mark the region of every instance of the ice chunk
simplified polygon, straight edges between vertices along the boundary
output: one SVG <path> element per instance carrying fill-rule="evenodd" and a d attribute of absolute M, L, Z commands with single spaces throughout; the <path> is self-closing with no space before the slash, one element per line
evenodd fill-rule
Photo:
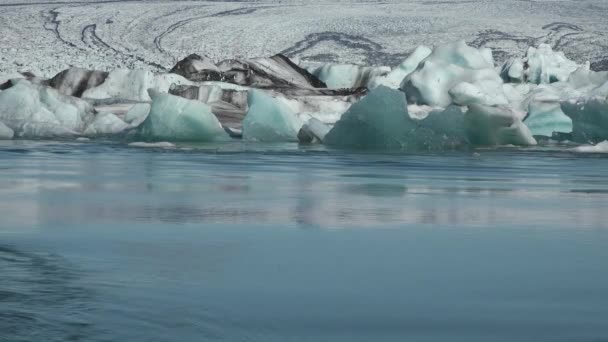
<path fill-rule="evenodd" d="M 551 137 L 553 132 L 566 133 L 572 132 L 572 120 L 564 114 L 561 108 L 559 96 L 553 91 L 551 87 L 541 86 L 536 89 L 529 97 L 527 101 L 529 103 L 528 108 L 528 115 L 524 122 L 534 135 L 546 136 Z"/>
<path fill-rule="evenodd" d="M 84 131 L 84 135 L 91 136 L 98 135 L 102 135 L 117 134 L 122 132 L 129 128 L 130 126 L 112 113 L 105 112 L 101 112 L 96 115 L 94 120 L 90 123 Z"/>
<path fill-rule="evenodd" d="M 465 136 L 463 126 L 463 114 L 457 107 L 451 107 L 445 111 L 440 110 L 432 111 L 424 118 L 419 120 L 411 118 L 408 113 L 404 94 L 384 86 L 380 86 L 371 90 L 369 94 L 349 109 L 328 133 L 325 137 L 324 143 L 330 146 L 345 148 L 371 149 L 410 150 L 454 148 L 465 143 Z"/>
<path fill-rule="evenodd" d="M 83 131 L 86 124 L 94 118 L 94 111 L 91 105 L 77 98 L 63 95 L 54 89 L 47 87 L 33 84 L 26 80 L 14 80 L 12 86 L 0 93 L 0 120 L 14 131 L 15 136 L 21 137 L 34 138 L 61 136 L 76 134 Z"/>
<path fill-rule="evenodd" d="M 157 142 L 153 143 L 143 142 L 132 142 L 134 143 L 130 143 L 127 145 L 133 147 L 154 148 L 174 148 L 177 146 L 176 145 L 169 142 Z"/>
<path fill-rule="evenodd" d="M 572 150 L 576 152 L 589 153 L 608 153 L 608 141 L 605 140 L 595 145 L 591 145 L 579 146 L 572 149 Z"/>
<path fill-rule="evenodd" d="M 608 139 L 608 97 L 594 97 L 590 98 L 582 98 L 578 100 L 568 101 L 561 101 L 561 107 L 563 112 L 571 118 L 573 123 L 572 140 L 584 143 L 596 143 Z"/>
<path fill-rule="evenodd" d="M 550 83 L 560 81 L 566 81 L 571 73 L 575 71 L 578 67 L 576 63 L 566 58 L 563 52 L 554 52 L 549 44 L 540 44 L 537 48 L 531 47 L 528 49 L 525 62 L 528 66 L 526 73 L 528 82 L 539 84 L 542 83 Z"/>
<path fill-rule="evenodd" d="M 161 93 L 155 90 L 151 89 L 149 94 L 153 101 L 149 115 L 147 117 L 140 127 L 139 133 L 144 140 L 183 141 L 199 141 L 203 142 L 218 141 L 224 141 L 230 139 L 215 116 L 211 111 L 209 106 L 201 102 L 189 100 L 173 95 Z"/>
<path fill-rule="evenodd" d="M 531 132 L 521 120 L 522 114 L 505 107 L 493 107 L 474 104 L 469 106 L 468 110 L 465 114 L 464 119 L 464 124 L 467 134 L 469 142 L 475 145 L 482 145 L 486 146 L 499 145 L 536 145 L 536 141 L 533 137 Z"/>
<path fill-rule="evenodd" d="M 342 64 L 326 64 L 314 70 L 312 74 L 318 78 L 326 84 L 328 88 L 333 89 L 367 87 L 369 82 L 375 78 L 378 77 L 384 76 L 390 72 L 390 67 L 365 67 L 356 65 Z"/>
<path fill-rule="evenodd" d="M 401 149 L 405 148 L 403 140 L 404 135 L 411 127 L 408 117 L 404 94 L 384 86 L 380 86 L 371 90 L 369 94 L 349 109 L 334 126 L 325 137 L 324 143 L 330 146 L 346 148 L 381 149 Z"/>
<path fill-rule="evenodd" d="M 455 89 L 454 95 L 460 100 L 472 101 L 474 98 L 487 105 L 503 104 L 507 102 L 502 91 L 502 80 L 488 58 L 486 50 L 479 50 L 466 45 L 463 41 L 436 48 L 431 55 L 421 62 L 417 69 L 404 79 L 401 88 L 405 91 L 409 103 L 446 107 L 454 102 L 449 92 L 453 88 L 463 82 L 467 82 L 473 85 L 478 89 L 473 89 L 469 86 L 461 86 Z M 482 92 L 476 96 L 471 93 Z"/>
<path fill-rule="evenodd" d="M 13 138 L 14 134 L 13 130 L 11 129 L 1 122 L 0 123 L 0 140 L 9 140 Z"/>
<path fill-rule="evenodd" d="M 96 87 L 88 89 L 82 93 L 82 98 L 97 99 L 101 99 L 116 98 L 125 100 L 142 101 L 151 101 L 147 91 L 150 88 L 163 92 L 167 92 L 173 84 L 180 85 L 189 85 L 193 83 L 178 74 L 164 74 L 154 75 L 151 71 L 139 70 L 118 69 L 110 72 L 103 83 Z"/>
<path fill-rule="evenodd" d="M 416 48 L 405 60 L 384 77 L 376 77 L 370 82 L 369 87 L 371 88 L 382 85 L 395 89 L 398 89 L 405 78 L 417 68 L 421 61 L 428 57 L 432 52 L 431 48 L 421 45 Z"/>
<path fill-rule="evenodd" d="M 129 123 L 133 127 L 139 126 L 146 118 L 150 112 L 151 106 L 149 103 L 137 103 L 130 108 L 127 112 L 124 117 L 125 122 Z"/>
<path fill-rule="evenodd" d="M 303 143 L 323 142 L 325 137 L 331 128 L 319 120 L 315 118 L 311 118 L 308 122 L 304 124 L 298 133 L 298 140 Z"/>
<path fill-rule="evenodd" d="M 281 100 L 271 96 L 259 90 L 251 89 L 248 94 L 248 111 L 243 121 L 243 139 L 252 141 L 277 142 L 298 141 L 297 135 L 302 123 L 293 110 Z"/>

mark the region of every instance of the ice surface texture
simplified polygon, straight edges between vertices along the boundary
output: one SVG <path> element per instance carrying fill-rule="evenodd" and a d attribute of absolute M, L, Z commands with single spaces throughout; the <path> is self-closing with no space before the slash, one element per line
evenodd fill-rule
<path fill-rule="evenodd" d="M 176 96 L 159 92 L 151 89 L 148 94 L 152 99 L 152 103 L 150 112 L 145 120 L 140 127 L 139 133 L 143 140 L 158 141 L 199 141 L 204 142 L 229 140 L 229 137 L 222 127 L 220 123 L 212 112 L 209 106 L 201 102 L 189 100 Z"/>

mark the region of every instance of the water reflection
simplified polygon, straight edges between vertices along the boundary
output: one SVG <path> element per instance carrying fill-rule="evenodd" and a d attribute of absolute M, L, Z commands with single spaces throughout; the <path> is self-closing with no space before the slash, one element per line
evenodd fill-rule
<path fill-rule="evenodd" d="M 562 158 L 540 153 L 519 155 L 497 152 L 481 158 L 468 155 L 402 156 L 397 155 L 317 154 L 288 153 L 278 154 L 252 153 L 156 153 L 134 149 L 114 149 L 105 153 L 92 153 L 70 145 L 74 153 L 50 153 L 44 150 L 34 153 L 14 152 L 12 148 L 0 150 L 1 161 L 11 167 L 0 168 L 0 213 L 4 225 L 23 225 L 145 222 L 254 224 L 280 224 L 327 228 L 422 224 L 493 226 L 553 226 L 569 228 L 606 226 L 608 214 L 602 207 L 608 193 L 608 181 L 602 180 L 606 161 L 598 158 Z"/>

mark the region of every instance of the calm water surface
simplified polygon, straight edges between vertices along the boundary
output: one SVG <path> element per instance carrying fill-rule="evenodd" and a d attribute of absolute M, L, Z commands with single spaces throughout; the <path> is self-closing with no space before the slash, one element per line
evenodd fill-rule
<path fill-rule="evenodd" d="M 430 155 L 350 153 L 270 145 L 189 146 L 175 149 L 142 149 L 107 143 L 22 142 L 0 142 L 0 341 L 524 341 L 606 341 L 608 337 L 608 160 L 605 156 L 528 150 L 474 151 Z"/>

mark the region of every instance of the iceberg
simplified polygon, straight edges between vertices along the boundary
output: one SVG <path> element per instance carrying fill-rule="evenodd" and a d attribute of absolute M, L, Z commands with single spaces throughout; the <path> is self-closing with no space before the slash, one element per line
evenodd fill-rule
<path fill-rule="evenodd" d="M 405 96 L 402 92 L 381 85 L 371 90 L 369 94 L 349 109 L 327 134 L 323 140 L 324 144 L 333 147 L 355 149 L 421 150 L 454 148 L 467 144 L 463 125 L 463 115 L 459 108 L 451 107 L 446 110 L 437 110 L 433 109 L 422 118 L 416 119 L 409 116 Z"/>
<path fill-rule="evenodd" d="M 572 120 L 562 111 L 559 96 L 549 87 L 541 87 L 536 89 L 527 101 L 529 103 L 528 108 L 528 115 L 525 119 L 524 122 L 531 131 L 533 135 L 551 137 L 554 132 L 561 133 L 571 133 L 573 128 Z"/>
<path fill-rule="evenodd" d="M 502 80 L 499 75 L 494 69 L 494 63 L 490 52 L 486 49 L 476 49 L 467 45 L 464 41 L 438 47 L 425 59 L 419 64 L 418 68 L 404 79 L 401 88 L 406 94 L 408 103 L 445 107 L 458 102 L 468 103 L 473 102 L 487 105 L 506 104 L 507 101 L 502 90 Z"/>
<path fill-rule="evenodd" d="M 150 112 L 139 128 L 139 134 L 143 140 L 152 141 L 198 141 L 203 142 L 222 141 L 226 141 L 230 139 L 218 120 L 212 112 L 209 106 L 201 102 L 189 100 L 173 95 L 161 93 L 153 89 L 149 89 L 149 95 L 152 99 L 152 103 Z"/>
<path fill-rule="evenodd" d="M 14 134 L 13 130 L 1 122 L 0 123 L 0 140 L 9 140 L 13 138 Z"/>
<path fill-rule="evenodd" d="M 105 112 L 101 112 L 96 115 L 94 120 L 90 123 L 84 131 L 83 134 L 88 136 L 103 135 L 109 135 L 121 133 L 131 127 L 129 125 L 112 113 Z"/>
<path fill-rule="evenodd" d="M 167 93 L 172 85 L 190 85 L 194 83 L 177 74 L 162 74 L 156 75 L 149 71 L 141 70 L 118 69 L 110 72 L 102 83 L 95 87 L 85 90 L 82 94 L 81 98 L 94 99 L 108 99 L 113 98 L 122 100 L 141 101 L 152 101 L 148 93 L 148 89 L 155 89 L 160 92 Z"/>
<path fill-rule="evenodd" d="M 124 115 L 124 121 L 131 125 L 135 127 L 140 125 L 147 117 L 150 111 L 151 107 L 150 103 L 137 103 L 132 106 Z"/>
<path fill-rule="evenodd" d="M 300 130 L 297 135 L 299 142 L 304 143 L 310 143 L 317 142 L 321 143 L 324 141 L 325 137 L 331 128 L 327 125 L 319 120 L 315 118 L 311 118 L 304 124 Z"/>
<path fill-rule="evenodd" d="M 566 101 L 561 102 L 561 108 L 565 114 L 571 118 L 573 123 L 572 136 L 573 141 L 584 143 L 596 143 L 608 139 L 608 97 L 593 97 L 591 98 L 582 98 L 578 100 Z"/>
<path fill-rule="evenodd" d="M 49 87 L 37 85 L 23 79 L 11 81 L 13 85 L 0 93 L 0 120 L 13 131 L 16 137 L 33 138 L 39 138 L 76 135 L 82 132 L 88 123 L 95 119 L 95 111 L 90 104 L 77 98 L 64 95 Z"/>
<path fill-rule="evenodd" d="M 372 88 L 382 85 L 395 89 L 398 89 L 401 85 L 404 79 L 416 69 L 420 63 L 432 53 L 431 49 L 423 45 L 416 48 L 405 60 L 385 76 L 376 77 L 369 82 L 369 87 Z"/>
<path fill-rule="evenodd" d="M 587 153 L 608 153 L 608 141 L 605 140 L 595 145 L 585 145 L 576 147 L 572 149 L 572 150 L 576 152 Z"/>
<path fill-rule="evenodd" d="M 302 124 L 296 113 L 283 101 L 279 98 L 273 97 L 259 90 L 252 89 L 248 93 L 248 111 L 243 121 L 243 139 L 251 141 L 272 142 L 294 142 L 298 141 L 297 136 Z"/>
<path fill-rule="evenodd" d="M 468 106 L 468 111 L 464 114 L 464 124 L 467 134 L 469 142 L 474 145 L 486 146 L 501 145 L 521 145 L 523 146 L 536 145 L 537 143 L 528 127 L 521 121 L 523 113 L 519 113 L 507 107 L 494 107 L 476 104 Z"/>
<path fill-rule="evenodd" d="M 313 70 L 311 73 L 325 83 L 329 89 L 355 88 L 368 86 L 370 82 L 379 77 L 387 75 L 390 71 L 390 67 L 368 67 L 346 64 L 326 64 Z"/>

